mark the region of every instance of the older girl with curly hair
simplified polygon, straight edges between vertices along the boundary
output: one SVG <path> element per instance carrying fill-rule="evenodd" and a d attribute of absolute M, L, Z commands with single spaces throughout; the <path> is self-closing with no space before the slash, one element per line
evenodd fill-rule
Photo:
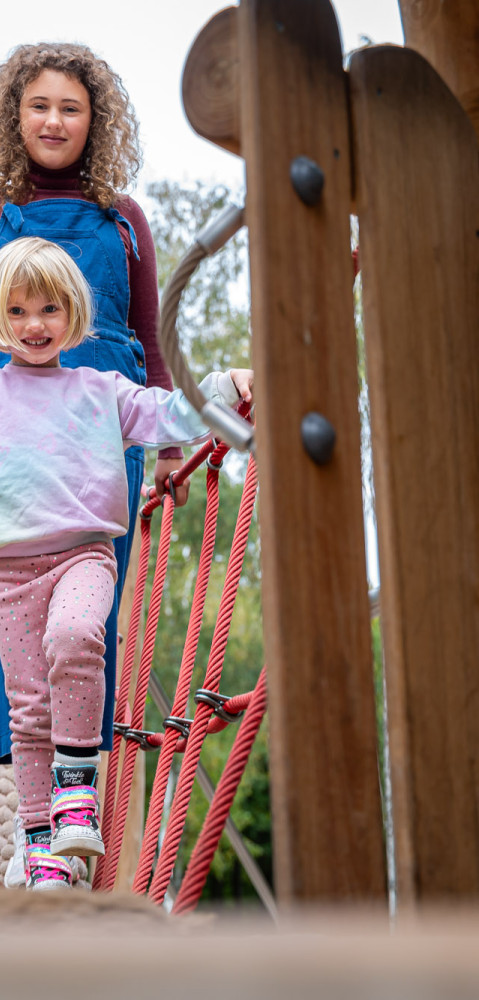
<path fill-rule="evenodd" d="M 79 265 L 93 292 L 95 338 L 88 339 L 61 359 L 66 367 L 87 366 L 101 371 L 116 370 L 141 385 L 156 385 L 171 390 L 171 379 L 156 344 L 158 297 L 155 248 L 145 216 L 136 202 L 122 192 L 138 173 L 140 162 L 137 121 L 120 78 L 85 45 L 59 43 L 44 43 L 18 46 L 0 69 L 0 247 L 18 237 L 39 236 L 61 245 Z M 117 542 L 118 585 L 115 605 L 107 627 L 106 679 L 107 685 L 102 746 L 111 747 L 116 661 L 116 612 L 130 552 L 132 533 Z M 134 525 L 143 473 L 143 452 L 135 446 L 126 452 L 131 529 Z M 159 458 L 154 475 L 158 492 L 162 494 L 167 474 L 181 464 L 181 451 L 172 448 Z M 0 696 L 0 755 L 5 763 L 10 748 L 7 702 Z M 177 490 L 177 503 L 185 502 L 187 491 Z M 5 353 L 0 356 L 0 368 L 10 359 Z"/>

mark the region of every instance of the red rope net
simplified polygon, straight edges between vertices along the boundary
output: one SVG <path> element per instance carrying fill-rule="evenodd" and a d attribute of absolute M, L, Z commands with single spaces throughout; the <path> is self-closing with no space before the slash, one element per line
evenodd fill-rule
<path fill-rule="evenodd" d="M 93 885 L 94 889 L 111 890 L 114 886 L 126 823 L 136 757 L 140 745 L 161 748 L 151 796 L 141 851 L 133 886 L 135 893 L 147 892 L 158 905 L 164 900 L 173 872 L 204 740 L 207 734 L 218 732 L 228 725 L 229 718 L 246 711 L 223 776 L 217 789 L 175 905 L 175 914 L 192 910 L 199 899 L 237 788 L 266 708 L 265 670 L 261 671 L 256 690 L 225 700 L 218 694 L 226 646 L 258 487 L 253 457 L 249 462 L 202 690 L 197 692 L 198 702 L 191 726 L 185 720 L 214 550 L 219 506 L 219 468 L 228 447 L 211 439 L 174 475 L 174 484 L 179 485 L 210 456 L 207 469 L 205 526 L 191 611 L 171 714 L 165 721 L 165 733 L 144 733 L 144 720 L 148 686 L 171 540 L 174 504 L 169 493 L 164 497 L 158 553 L 140 658 L 134 702 L 130 712 L 128 697 L 139 633 L 151 542 L 151 516 L 160 503 L 156 496 L 149 498 L 141 513 L 141 544 L 138 570 L 117 704 L 113 749 L 109 761 L 102 825 L 106 855 L 97 862 Z M 174 758 L 179 751 L 184 755 L 160 850 L 156 860 L 160 827 L 164 817 L 168 783 Z M 126 742 L 121 771 L 119 764 L 123 736 Z"/>

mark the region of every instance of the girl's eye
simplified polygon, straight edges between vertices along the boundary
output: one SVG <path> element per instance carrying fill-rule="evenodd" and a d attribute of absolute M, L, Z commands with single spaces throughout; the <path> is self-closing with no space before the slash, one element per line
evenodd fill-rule
<path fill-rule="evenodd" d="M 64 107 L 63 110 L 64 112 L 69 113 L 77 113 L 79 109 L 76 107 L 72 107 L 68 106 L 70 107 Z"/>
<path fill-rule="evenodd" d="M 18 316 L 22 315 L 23 310 L 18 306 L 13 306 L 8 308 L 8 313 L 13 316 Z"/>
<path fill-rule="evenodd" d="M 47 313 L 52 313 L 56 312 L 58 308 L 56 305 L 52 304 L 47 304 L 49 305 L 45 306 L 43 311 Z"/>

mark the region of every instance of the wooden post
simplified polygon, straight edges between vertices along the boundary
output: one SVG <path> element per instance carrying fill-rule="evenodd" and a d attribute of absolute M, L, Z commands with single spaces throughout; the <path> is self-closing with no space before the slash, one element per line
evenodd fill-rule
<path fill-rule="evenodd" d="M 193 129 L 200 135 L 217 145 L 237 155 L 241 155 L 240 142 L 239 63 L 237 20 L 237 9 L 229 6 L 213 17 L 199 34 L 191 48 L 184 68 L 182 82 L 182 98 L 186 114 Z"/>
<path fill-rule="evenodd" d="M 394 821 L 400 901 L 477 898 L 479 891 L 479 516 L 479 371 L 478 326 L 479 250 L 478 152 L 474 132 L 464 111 L 429 64 L 414 51 L 389 46 L 362 50 L 353 57 L 350 70 L 366 340 L 371 406 L 381 580 L 381 606 L 388 694 Z"/>
<path fill-rule="evenodd" d="M 263 606 L 269 692 L 276 885 L 280 902 L 385 898 L 385 874 L 376 751 L 371 647 L 362 509 L 356 351 L 353 315 L 349 217 L 351 189 L 347 96 L 338 29 L 330 4 L 324 0 L 243 0 L 238 8 L 241 106 L 241 149 L 246 161 L 247 209 L 250 245 L 254 368 L 256 380 L 260 514 L 263 561 Z M 320 467 L 306 454 L 301 437 L 302 419 L 314 411 L 325 415 L 338 433 L 332 462 Z M 308 207 L 294 190 L 290 178 L 291 162 L 301 155 L 318 162 L 325 175 L 324 191 L 317 205 Z"/>
<path fill-rule="evenodd" d="M 473 0 L 399 0 L 406 45 L 420 52 L 438 72 L 469 114 L 479 139 L 479 1 Z"/>

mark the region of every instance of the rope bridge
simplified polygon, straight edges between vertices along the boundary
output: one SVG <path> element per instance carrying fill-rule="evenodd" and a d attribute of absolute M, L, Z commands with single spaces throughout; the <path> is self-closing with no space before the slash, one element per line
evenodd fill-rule
<path fill-rule="evenodd" d="M 137 750 L 160 750 L 139 861 L 133 885 L 133 892 L 146 893 L 159 905 L 164 900 L 172 875 L 205 738 L 242 719 L 226 768 L 217 788 L 173 908 L 173 913 L 184 913 L 193 909 L 200 897 L 212 859 L 228 817 L 233 799 L 266 708 L 265 670 L 261 670 L 255 690 L 228 699 L 220 694 L 220 682 L 225 652 L 257 491 L 255 460 L 250 456 L 203 686 L 194 695 L 196 708 L 193 719 L 187 719 L 186 714 L 214 550 L 219 507 L 219 471 L 229 446 L 211 437 L 173 477 L 173 488 L 162 500 L 150 496 L 141 511 L 141 543 L 138 569 L 116 711 L 113 749 L 109 761 L 102 824 L 106 855 L 97 861 L 93 889 L 111 890 L 114 886 L 130 799 Z M 205 523 L 193 601 L 171 713 L 164 720 L 165 733 L 146 732 L 144 728 L 145 710 L 156 634 L 161 608 L 174 517 L 174 488 L 207 461 Z M 159 505 L 163 508 L 159 546 L 141 653 L 134 702 L 130 710 L 128 697 L 138 639 L 151 543 L 152 514 Z M 156 857 L 170 773 L 177 753 L 184 755 L 176 789 L 157 861 Z M 266 905 L 272 912 L 275 903 L 266 886 Z M 249 406 L 240 403 L 239 414 L 249 420 Z M 123 740 L 126 745 L 120 770 L 120 750 Z"/>
<path fill-rule="evenodd" d="M 141 513 L 141 546 L 138 573 L 118 700 L 113 750 L 110 756 L 102 829 L 107 855 L 97 861 L 93 888 L 108 890 L 114 886 L 132 786 L 137 750 L 161 749 L 155 776 L 142 847 L 132 890 L 148 894 L 158 905 L 163 902 L 171 880 L 205 737 L 245 715 L 173 907 L 173 913 L 184 913 L 194 908 L 200 897 L 208 871 L 266 707 L 265 669 L 261 671 L 254 691 L 226 700 L 219 691 L 224 656 L 257 490 L 253 430 L 247 404 L 241 403 L 236 413 L 207 402 L 198 388 L 180 349 L 176 323 L 180 299 L 187 282 L 205 256 L 215 253 L 244 223 L 244 209 L 229 205 L 218 217 L 205 226 L 173 274 L 163 295 L 159 344 L 179 386 L 216 435 L 172 477 L 172 487 L 164 499 L 160 541 L 133 708 L 129 710 L 128 699 L 147 573 L 152 512 L 161 502 L 155 497 L 148 500 Z M 207 460 L 205 527 L 194 596 L 173 705 L 164 722 L 165 733 L 145 733 L 143 725 L 150 672 L 171 537 L 174 508 L 174 486 L 178 484 Z M 219 502 L 218 473 L 229 446 L 251 452 L 203 687 L 195 692 L 196 711 L 193 719 L 186 719 L 186 713 L 214 548 Z M 184 754 L 176 789 L 156 866 L 155 861 L 170 775 L 176 753 Z M 275 902 L 267 884 L 256 872 L 255 886 L 268 911 L 276 913 Z M 122 770 L 119 776 L 120 745 L 126 739 Z M 353 266 L 358 269 L 357 254 Z"/>

